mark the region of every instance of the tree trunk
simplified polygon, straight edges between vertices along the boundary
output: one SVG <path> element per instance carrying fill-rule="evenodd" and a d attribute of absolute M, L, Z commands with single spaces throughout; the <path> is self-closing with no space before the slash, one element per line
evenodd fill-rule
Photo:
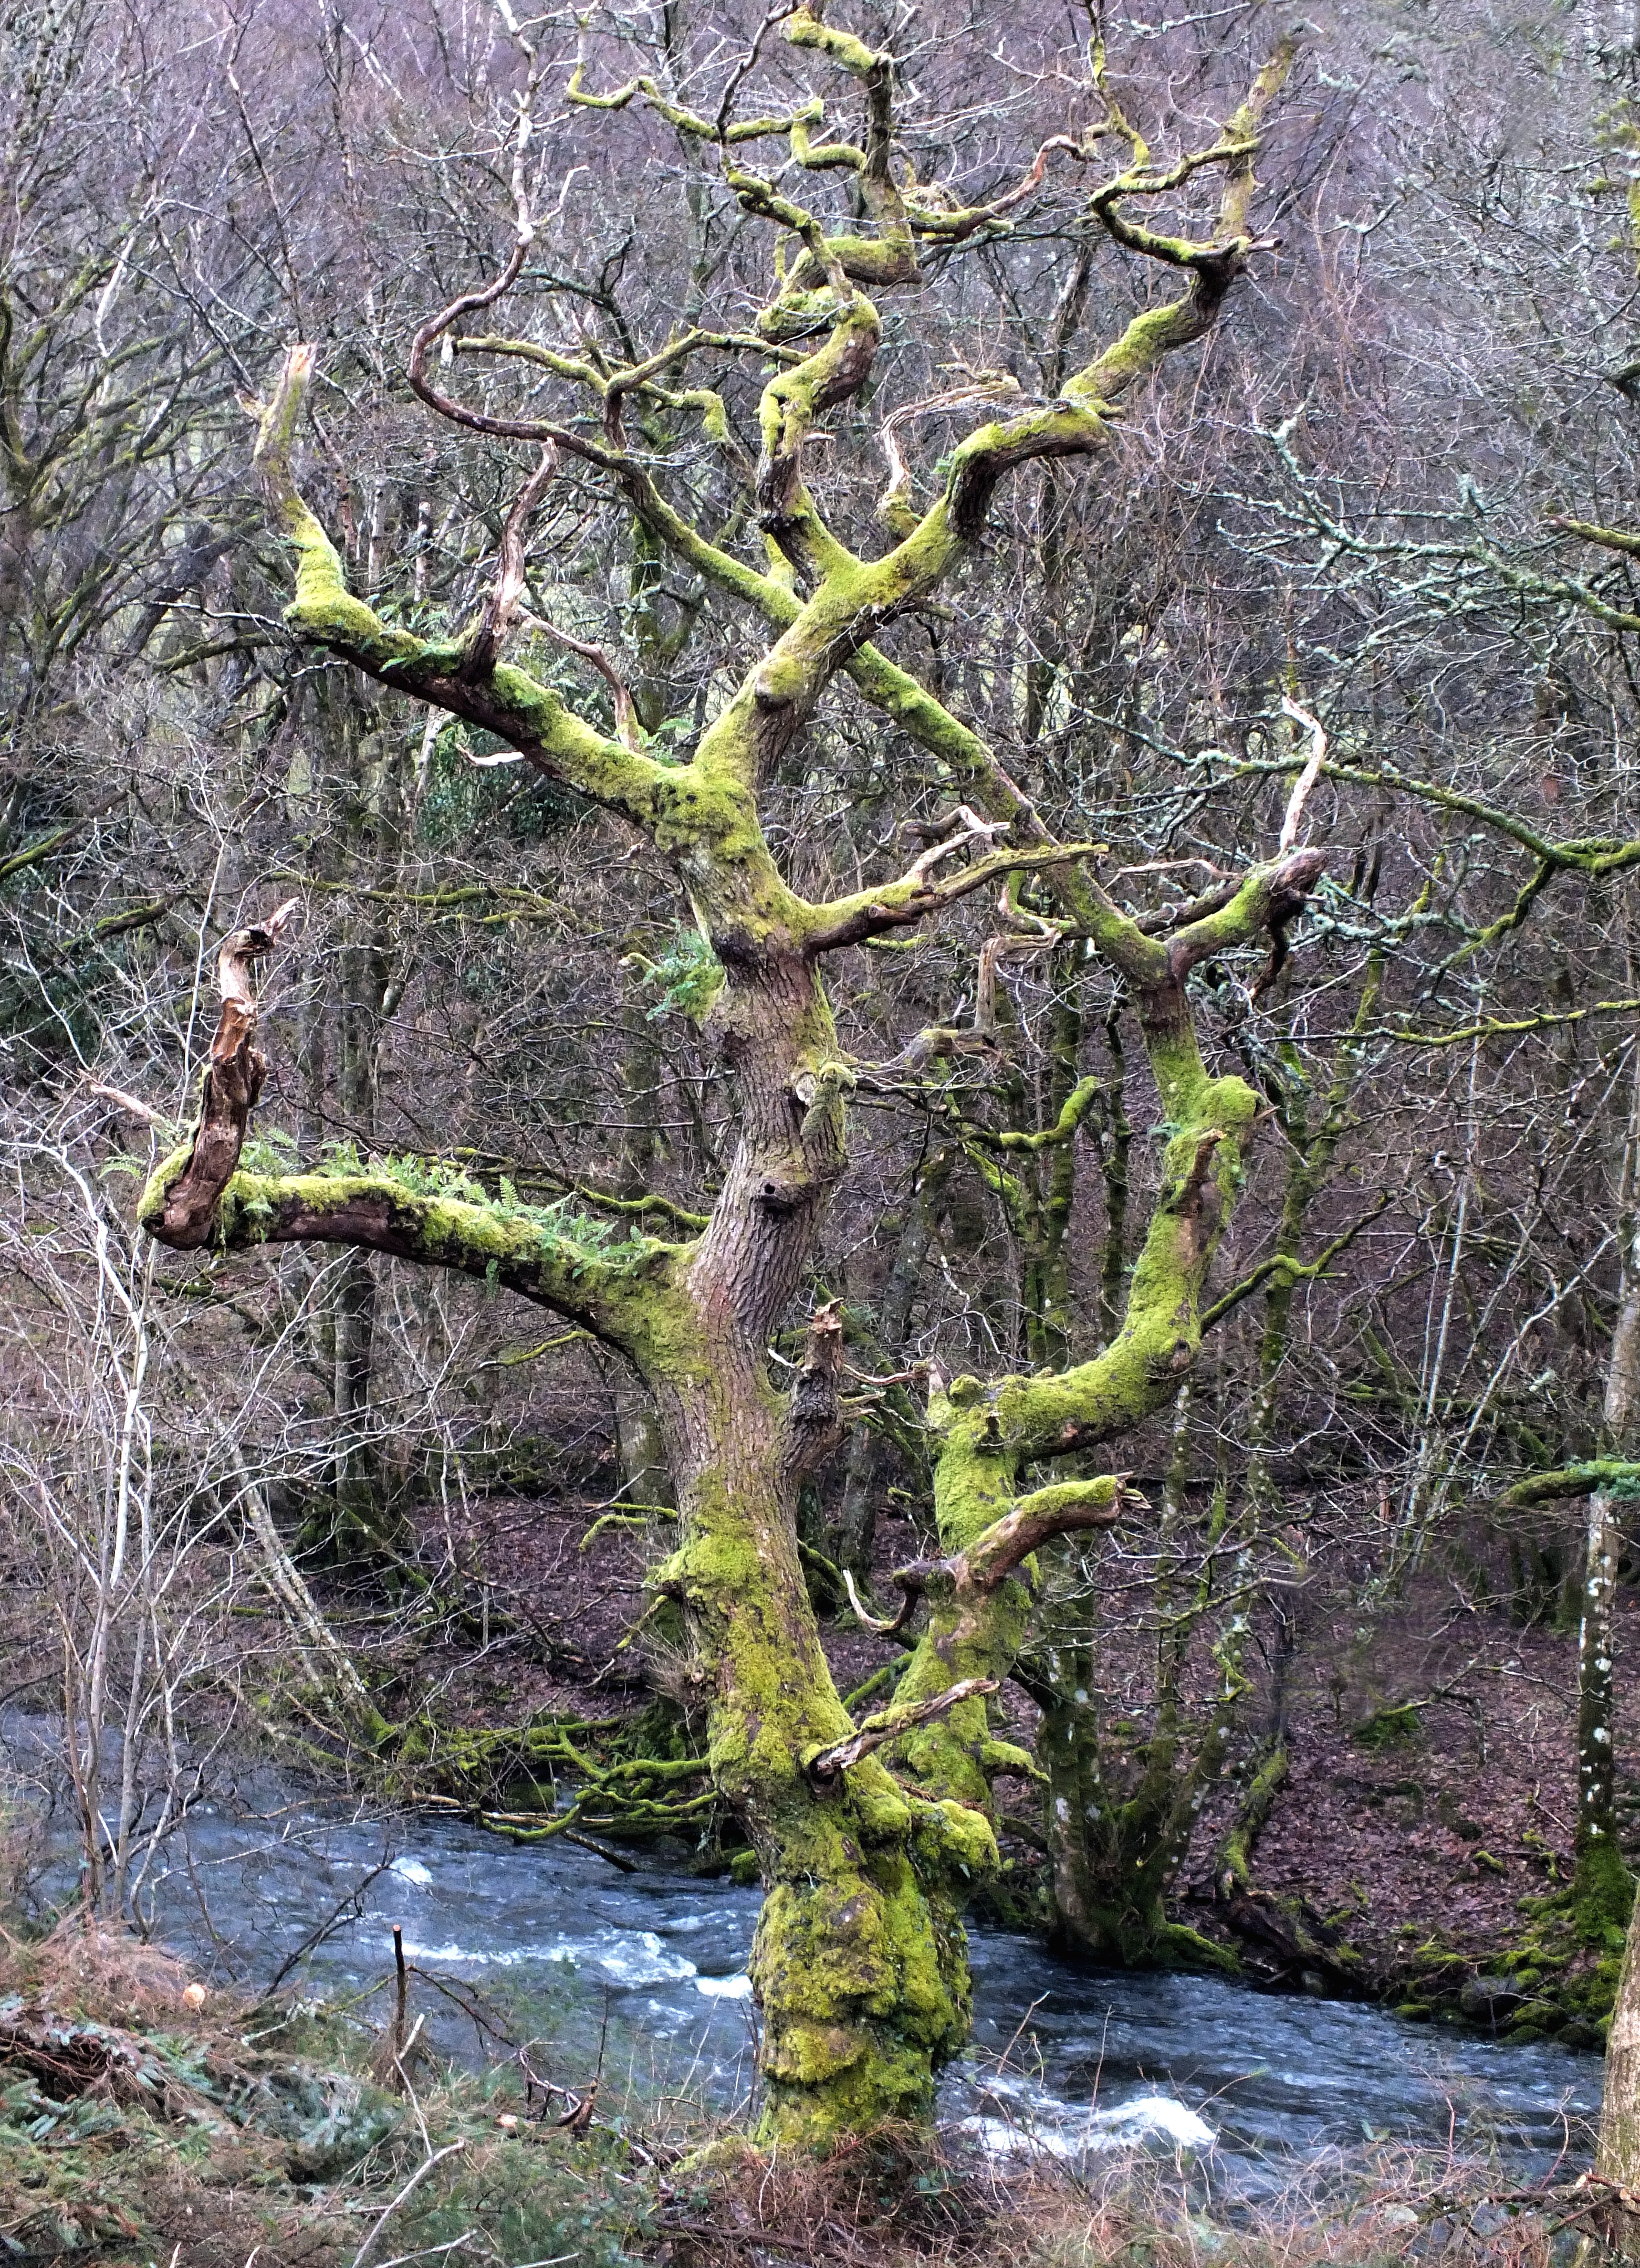
<path fill-rule="evenodd" d="M 971 2007 L 962 1929 L 930 1899 L 926 1877 L 964 1862 L 984 1870 L 991 1836 L 984 1819 L 912 1805 L 874 1756 L 824 1788 L 810 1781 L 804 1761 L 853 1731 L 831 1678 L 803 1579 L 796 1543 L 794 1491 L 776 1479 L 783 1466 L 779 1403 L 750 1351 L 720 1336 L 711 1353 L 712 1378 L 656 1389 L 686 1538 L 659 1581 L 684 1605 L 710 1700 L 708 1749 L 715 1787 L 735 1808 L 759 1859 L 765 1894 L 750 1964 L 762 2017 L 765 2136 L 811 2146 L 928 2111 L 935 2072 L 965 2043 Z"/>
<path fill-rule="evenodd" d="M 1209 1940 L 1167 1918 L 1166 1903 L 1186 1853 L 1205 1793 L 1223 1769 L 1245 1681 L 1241 1664 L 1247 1637 L 1245 1581 L 1218 1600 L 1205 1580 L 1184 1600 L 1174 1596 L 1172 1576 L 1164 1569 L 1156 1584 L 1157 1667 L 1151 1726 L 1140 1740 L 1117 1740 L 1101 1727 L 1092 1600 L 1072 1599 L 1069 1631 L 1041 1655 L 1047 1675 L 1032 1690 L 1044 1710 L 1038 1753 L 1047 1775 L 1044 1822 L 1053 1866 L 1053 1938 L 1060 1949 L 1104 1964 L 1134 1968 L 1159 1965 L 1234 1965 Z M 1190 1640 L 1210 1611 L 1221 1618 L 1212 1655 L 1219 1673 L 1215 1699 L 1205 1720 L 1193 1723 L 1184 1705 L 1184 1678 Z"/>
<path fill-rule="evenodd" d="M 369 1252 L 350 1251 L 339 1261 L 331 1300 L 334 1341 L 335 1486 L 337 1534 L 344 1547 L 354 1542 L 366 1552 L 386 1537 L 387 1525 L 381 1500 L 381 1469 L 373 1431 L 372 1386 L 376 1292 L 374 1263 Z"/>
<path fill-rule="evenodd" d="M 811 2146 L 928 2110 L 935 2072 L 966 2039 L 969 2004 L 963 1933 L 924 1887 L 928 1877 L 984 1868 L 995 1849 L 986 1819 L 908 1797 L 874 1755 L 826 1782 L 810 1777 L 810 1761 L 854 1731 L 833 1685 L 802 1570 L 797 1535 L 797 1492 L 839 1439 L 840 1321 L 822 1309 L 809 1334 L 809 1354 L 789 1395 L 773 1389 L 764 1355 L 768 1331 L 795 1291 L 818 1207 L 842 1163 L 842 1106 L 816 1069 L 833 1059 L 831 1015 L 812 965 L 773 943 L 734 966 L 711 1018 L 738 1073 L 743 1136 L 713 1222 L 683 1271 L 671 1314 L 647 1313 L 632 1336 L 633 1357 L 654 1399 L 679 1498 L 680 1545 L 655 1580 L 683 1609 L 708 1708 L 708 1750 L 715 1786 L 740 1818 L 760 1860 L 766 1895 L 750 1965 L 764 2024 L 765 2133 Z"/>
<path fill-rule="evenodd" d="M 1599 1487 L 1590 1497 L 1579 1657 L 1579 1793 L 1573 1887 L 1574 1910 L 1585 1937 L 1627 1920 L 1628 1934 L 1608 2039 L 1597 2171 L 1629 2190 L 1640 2188 L 1640 1908 L 1616 1841 L 1613 1698 L 1615 1577 L 1620 1540 L 1611 1492 Z M 1640 1407 L 1640 1219 L 1636 1211 L 1636 1162 L 1640 1160 L 1640 1076 L 1638 1071 L 1623 1173 L 1622 1272 L 1605 1395 L 1605 1446 L 1609 1452 L 1631 1453 Z"/>

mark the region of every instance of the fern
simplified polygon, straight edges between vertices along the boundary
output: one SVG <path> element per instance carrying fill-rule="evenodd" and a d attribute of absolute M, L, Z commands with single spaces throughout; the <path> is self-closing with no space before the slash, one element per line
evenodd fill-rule
<path fill-rule="evenodd" d="M 648 1012 L 648 1020 L 657 1020 L 673 1011 L 682 1012 L 697 1023 L 703 1022 L 724 982 L 724 972 L 706 940 L 695 929 L 679 930 L 659 959 L 646 970 L 642 980 L 646 986 L 661 988 L 661 997 Z"/>
<path fill-rule="evenodd" d="M 294 1136 L 281 1128 L 269 1127 L 260 1129 L 246 1139 L 241 1149 L 240 1162 L 242 1169 L 256 1174 L 284 1174 L 295 1171 L 298 1165 L 298 1150 Z"/>

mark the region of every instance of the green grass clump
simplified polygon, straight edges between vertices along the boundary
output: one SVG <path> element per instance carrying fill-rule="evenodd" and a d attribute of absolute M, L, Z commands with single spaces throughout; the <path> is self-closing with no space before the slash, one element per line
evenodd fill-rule
<path fill-rule="evenodd" d="M 512 2077 L 412 2067 L 413 2096 L 380 2085 L 380 2045 L 365 2028 L 311 2013 L 289 2020 L 192 1988 L 179 1964 L 116 1933 L 72 1922 L 34 1942 L 0 1939 L 0 2260 L 109 2263 L 111 2268 L 224 2268 L 257 2255 L 284 2268 L 348 2268 L 379 2216 L 388 2213 L 369 2257 L 382 2261 L 444 2244 L 476 2268 L 552 2258 L 566 2268 L 627 2268 L 654 2227 L 653 2183 L 617 2132 L 569 2133 L 533 2120 Z"/>

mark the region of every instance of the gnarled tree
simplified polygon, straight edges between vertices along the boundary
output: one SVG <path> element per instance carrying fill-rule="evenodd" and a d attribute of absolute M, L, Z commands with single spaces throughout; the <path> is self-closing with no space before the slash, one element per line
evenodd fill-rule
<path fill-rule="evenodd" d="M 195 1130 L 151 1181 L 140 1215 L 151 1234 L 181 1249 L 325 1241 L 468 1272 L 569 1317 L 626 1360 L 655 1404 L 678 1496 L 679 1543 L 656 1580 L 683 1612 L 708 1716 L 711 1770 L 759 1853 L 767 1894 L 754 1953 L 772 2132 L 811 2142 L 926 2108 L 935 2069 L 964 2043 L 969 2001 L 960 1907 L 994 1859 L 992 1778 L 1025 1760 L 988 1731 L 985 1698 L 1011 1668 L 1032 1607 L 1035 1551 L 1054 1535 L 1114 1521 L 1123 1497 L 1114 1476 L 1046 1480 L 1032 1469 L 1119 1439 L 1174 1395 L 1197 1351 L 1200 1293 L 1240 1182 L 1256 1116 L 1253 1091 L 1203 1058 L 1188 989 L 1193 968 L 1290 925 L 1321 871 L 1320 853 L 1296 847 L 1296 807 L 1276 854 L 1166 918 L 1127 915 L 1087 870 L 1097 846 L 1057 842 L 980 737 L 872 641 L 975 559 L 999 482 L 1046 459 L 1100 460 L 1123 401 L 1210 328 L 1258 244 L 1248 226 L 1260 127 L 1291 62 L 1282 42 L 1222 131 L 1169 160 L 1154 159 L 1092 56 L 1090 126 L 1047 142 L 1023 179 L 977 206 L 915 180 L 897 146 L 895 64 L 809 3 L 783 18 L 779 36 L 864 101 L 862 142 L 817 142 L 823 101 L 740 116 L 760 66 L 757 48 L 706 117 L 645 78 L 600 94 L 577 70 L 570 99 L 607 112 L 647 104 L 712 166 L 749 219 L 794 247 L 750 331 L 689 328 L 625 361 L 474 328 L 528 270 L 531 107 L 547 66 L 527 49 L 514 151 L 515 242 L 498 276 L 433 315 L 414 340 L 409 383 L 438 416 L 539 453 L 505 529 L 495 579 L 476 619 L 448 642 L 428 643 L 349 593 L 337 553 L 299 490 L 292 466 L 312 350 L 293 349 L 261 417 L 257 465 L 298 563 L 292 628 L 388 687 L 466 720 L 644 837 L 670 862 L 721 978 L 707 1021 L 738 1094 L 739 1145 L 705 1228 L 683 1241 L 590 1234 L 569 1212 L 382 1167 L 270 1175 L 239 1162 L 262 1077 L 244 970 L 274 942 L 275 921 L 227 940 L 224 1014 Z M 847 1103 L 861 1082 L 899 1075 L 847 1060 L 837 1037 L 825 976 L 853 946 L 922 927 L 957 899 L 1026 873 L 1041 877 L 1051 927 L 1119 974 L 1159 1092 L 1160 1183 L 1117 1334 L 1097 1358 L 1053 1373 L 929 1380 L 940 1555 L 903 1572 L 928 1621 L 889 1712 L 855 1728 L 834 1690 L 804 1585 L 794 1522 L 798 1486 L 838 1439 L 842 1350 L 836 1314 L 819 1308 L 789 1388 L 771 1377 L 769 1340 L 801 1295 L 823 1207 L 846 1169 Z M 1110 241 L 1168 285 L 1041 401 L 996 374 L 888 414 L 875 543 L 848 543 L 810 489 L 804 453 L 827 416 L 862 409 L 884 328 L 877 298 L 914 291 L 926 256 L 1004 238 L 1055 168 L 1097 173 L 1073 220 L 1083 242 Z M 682 760 L 646 730 L 619 687 L 608 733 L 506 656 L 509 642 L 554 636 L 529 610 L 529 513 L 565 460 L 619 498 L 643 541 L 762 623 L 768 644 Z M 762 824 L 759 793 L 838 679 L 942 765 L 960 808 L 906 873 L 822 903 L 805 898 L 782 872 Z M 707 534 L 628 421 L 689 416 L 748 479 L 767 556 L 755 567 Z M 979 420 L 936 468 L 932 500 L 918 504 L 902 441 L 912 413 L 973 406 Z M 551 416 L 470 405 L 454 373 L 474 364 L 524 372 L 564 400 Z M 751 357 L 765 363 L 756 466 L 737 442 L 724 394 L 693 379 Z M 785 144 L 794 173 L 846 186 L 850 218 L 834 225 L 749 164 L 752 150 Z M 1217 205 L 1193 233 L 1162 233 L 1140 214 L 1192 203 L 1209 183 Z M 910 1071 L 959 1044 L 944 1028 L 927 1034 Z"/>

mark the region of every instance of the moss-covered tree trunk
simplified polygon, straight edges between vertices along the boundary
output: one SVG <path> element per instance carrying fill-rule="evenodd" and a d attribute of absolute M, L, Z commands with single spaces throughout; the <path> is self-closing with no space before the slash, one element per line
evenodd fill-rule
<path fill-rule="evenodd" d="M 1613 1695 L 1620 1508 L 1633 1501 L 1636 1480 L 1632 1469 L 1613 1485 L 1603 1480 L 1590 1495 L 1579 1642 L 1578 1793 L 1573 1887 L 1574 1907 L 1585 1936 L 1592 1938 L 1627 1917 L 1627 1940 L 1608 2039 L 1597 2171 L 1629 2190 L 1640 2189 L 1640 1907 L 1617 1843 Z M 1640 1217 L 1636 1213 L 1636 1159 L 1640 1152 L 1640 1086 L 1638 1082 L 1624 1170 L 1622 1236 L 1623 1266 L 1605 1394 L 1605 1445 L 1608 1452 L 1632 1458 L 1640 1417 Z M 1640 2253 L 1640 2220 L 1626 2216 L 1629 2250 Z"/>
<path fill-rule="evenodd" d="M 765 1893 L 750 1962 L 764 2029 L 762 2064 L 771 2131 L 810 2142 L 926 2111 L 932 2075 L 965 2041 L 970 2010 L 960 1935 L 929 1889 L 966 1867 L 979 1874 L 994 1855 L 983 1818 L 909 1800 L 874 1756 L 825 1780 L 813 1777 L 810 1762 L 854 1733 L 830 1675 L 803 1581 L 795 1535 L 795 1482 L 785 1414 L 755 1355 L 717 1336 L 706 1377 L 656 1388 L 679 1494 L 684 1539 L 659 1579 L 683 1607 L 709 1701 L 708 1749 L 715 1787 L 735 1808 L 758 1854 Z"/>
<path fill-rule="evenodd" d="M 628 1362 L 654 1403 L 679 1498 L 678 1548 L 655 1578 L 685 1618 L 716 1784 L 757 1848 L 768 1894 L 754 1954 L 771 2135 L 815 2144 L 929 2107 L 935 2070 L 965 2037 L 968 1997 L 960 1904 L 995 1859 L 991 1779 L 1028 1761 L 990 1732 L 986 1699 L 1012 1668 L 1035 1600 L 1038 1546 L 1120 1515 L 1116 1476 L 1033 1485 L 1037 1466 L 1119 1438 L 1171 1399 L 1195 1358 L 1203 1285 L 1244 1172 L 1256 1098 L 1203 1064 L 1186 987 L 1197 962 L 1283 932 L 1320 873 L 1320 854 L 1285 850 L 1150 932 L 1081 873 L 1090 847 L 1055 841 L 986 744 L 871 642 L 976 554 L 998 482 L 1023 461 L 1102 455 L 1117 401 L 1209 328 L 1255 246 L 1247 226 L 1260 120 L 1289 67 L 1284 45 L 1215 144 L 1181 161 L 1173 182 L 1221 176 L 1221 205 L 1204 240 L 1155 234 L 1125 208 L 1166 188 L 1097 74 L 1090 91 L 1129 160 L 1089 205 L 1089 225 L 1185 278 L 1176 299 L 1148 307 L 1043 404 L 1009 403 L 952 447 L 921 512 L 898 458 L 867 549 L 852 550 L 825 522 L 805 481 L 804 450 L 822 416 L 856 399 L 872 372 L 882 328 L 873 291 L 915 284 L 919 246 L 987 233 L 1037 187 L 1049 152 L 1001 206 L 964 209 L 896 171 L 892 59 L 826 22 L 814 0 L 783 18 L 782 37 L 851 77 L 866 109 L 865 144 L 809 143 L 822 105 L 731 126 L 738 76 L 714 125 L 641 80 L 605 96 L 573 79 L 570 98 L 609 111 L 641 97 L 683 136 L 712 147 L 743 211 L 798 245 L 751 333 L 688 332 L 626 365 L 465 331 L 521 276 L 534 233 L 525 205 L 501 276 L 424 323 L 410 356 L 410 385 L 436 413 L 493 440 L 529 441 L 538 454 L 502 531 L 495 583 L 458 637 L 430 642 L 386 620 L 349 591 L 336 552 L 297 489 L 291 462 L 313 350 L 294 349 L 261 421 L 258 467 L 298 562 L 291 626 L 380 682 L 476 725 L 642 837 L 669 865 L 723 978 L 705 1021 L 735 1087 L 740 1140 L 705 1230 L 682 1242 L 578 1234 L 574 1221 L 433 1162 L 266 1175 L 240 1169 L 240 1147 L 263 1078 L 248 971 L 277 925 L 236 932 L 221 950 L 222 1012 L 194 1130 L 144 1193 L 142 1225 L 181 1250 L 321 1241 L 455 1269 L 569 1317 Z M 1058 935 L 1089 939 L 1135 1005 L 1166 1130 L 1159 1194 L 1115 1337 L 1099 1357 L 1060 1373 L 930 1381 L 940 1556 L 903 1576 L 929 1616 L 891 1710 L 853 1726 L 833 1687 L 799 1565 L 797 1492 L 838 1437 L 839 1318 L 821 1307 L 789 1388 L 771 1379 L 770 1338 L 799 1306 L 825 1198 L 844 1169 L 846 1102 L 861 1072 L 842 1056 L 821 975 L 831 957 L 1033 871 L 1046 877 Z M 504 654 L 523 630 L 529 518 L 565 454 L 607 486 L 675 563 L 765 622 L 771 640 L 687 756 L 653 746 L 607 655 L 584 646 L 615 693 L 611 734 Z M 839 674 L 929 756 L 964 799 L 907 873 L 816 904 L 784 880 L 762 827 L 759 795 Z M 698 409 L 706 438 L 745 468 L 717 393 L 675 390 L 691 356 L 767 357 L 752 496 L 769 564 L 755 570 L 703 534 L 667 492 L 653 451 L 627 446 L 628 411 Z M 455 354 L 521 357 L 595 409 L 559 422 L 471 407 L 444 388 Z M 743 166 L 746 144 L 783 136 L 799 166 L 849 175 L 854 196 L 840 234 Z M 524 105 L 514 180 L 522 201 L 531 115 Z"/>

